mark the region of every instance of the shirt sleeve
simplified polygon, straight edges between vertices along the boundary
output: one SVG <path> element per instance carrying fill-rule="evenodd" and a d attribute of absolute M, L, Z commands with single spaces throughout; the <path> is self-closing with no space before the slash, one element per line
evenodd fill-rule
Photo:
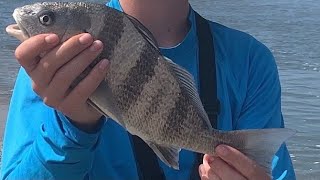
<path fill-rule="evenodd" d="M 11 100 L 8 115 L 5 131 L 3 146 L 2 158 L 1 179 L 85 179 L 91 167 L 95 149 L 99 141 L 100 130 L 92 135 L 81 131 L 71 124 L 63 114 L 45 105 L 42 101 L 33 91 L 31 87 L 31 81 L 29 77 L 22 67 L 18 75 Z"/>
<path fill-rule="evenodd" d="M 280 128 L 284 127 L 284 122 L 281 110 L 281 89 L 277 66 L 274 57 L 268 48 L 258 41 L 254 40 L 251 46 L 249 57 L 249 64 L 247 77 L 247 89 L 241 112 L 235 123 L 235 129 L 246 129 L 269 128 Z M 295 179 L 295 175 L 289 154 L 285 144 L 283 144 L 276 154 L 275 158 L 278 158 L 277 164 L 274 164 L 273 173 L 273 177 L 276 179 L 286 174 L 283 179 L 288 179 L 292 180 Z"/>

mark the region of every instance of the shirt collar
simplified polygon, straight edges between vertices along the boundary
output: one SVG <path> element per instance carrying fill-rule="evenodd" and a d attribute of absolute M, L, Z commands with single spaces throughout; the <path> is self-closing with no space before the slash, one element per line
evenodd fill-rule
<path fill-rule="evenodd" d="M 196 24 L 195 26 L 195 13 L 192 7 L 190 5 L 190 9 L 189 13 L 188 18 L 190 24 L 190 28 L 189 31 L 183 41 L 178 44 L 175 46 L 167 48 L 160 48 L 163 53 L 166 54 L 176 53 L 181 51 L 185 51 L 191 48 L 194 48 L 195 45 L 197 45 Z M 123 12 L 123 10 L 120 4 L 119 0 L 110 0 L 107 4 L 107 6 L 111 7 L 120 11 Z"/>

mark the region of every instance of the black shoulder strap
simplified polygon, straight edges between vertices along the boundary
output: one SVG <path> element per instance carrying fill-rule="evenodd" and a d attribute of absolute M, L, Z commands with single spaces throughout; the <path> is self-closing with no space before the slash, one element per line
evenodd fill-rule
<path fill-rule="evenodd" d="M 207 113 L 211 123 L 212 127 L 216 129 L 217 127 L 217 117 L 219 113 L 220 109 L 220 103 L 217 97 L 217 89 L 216 68 L 214 42 L 214 40 L 210 28 L 208 21 L 202 17 L 196 12 L 196 17 L 197 33 L 199 44 L 199 65 L 200 87 L 200 97 L 203 105 Z"/>
<path fill-rule="evenodd" d="M 210 121 L 213 128 L 217 129 L 217 121 L 218 115 L 220 111 L 220 103 L 217 97 L 217 89 L 216 68 L 214 42 L 213 35 L 212 35 L 208 21 L 201 16 L 196 12 L 195 12 L 197 31 L 198 40 L 199 48 L 199 62 L 200 96 L 201 100 L 204 107 L 208 115 Z M 197 157 L 195 161 L 194 167 L 192 172 L 190 178 L 192 180 L 200 179 L 198 170 L 198 166 L 202 163 L 203 154 L 197 153 Z"/>
<path fill-rule="evenodd" d="M 199 42 L 199 65 L 200 83 L 200 97 L 206 111 L 209 117 L 212 127 L 215 128 L 217 127 L 217 116 L 219 112 L 219 102 L 217 98 L 216 72 L 216 68 L 214 52 L 213 38 L 208 22 L 197 13 L 196 14 L 196 18 L 197 34 Z M 136 136 L 132 136 L 133 146 L 136 161 L 139 177 L 140 180 L 165 180 L 165 176 L 163 170 L 159 165 L 157 157 L 150 147 L 142 140 Z M 193 172 L 191 174 L 191 180 L 199 179 L 198 167 L 202 161 L 202 154 L 197 154 L 197 158 Z"/>
<path fill-rule="evenodd" d="M 141 180 L 165 180 L 165 176 L 163 171 L 159 164 L 156 154 L 153 151 L 140 137 L 133 135 L 132 136 L 133 146 L 136 162 L 139 178 Z"/>

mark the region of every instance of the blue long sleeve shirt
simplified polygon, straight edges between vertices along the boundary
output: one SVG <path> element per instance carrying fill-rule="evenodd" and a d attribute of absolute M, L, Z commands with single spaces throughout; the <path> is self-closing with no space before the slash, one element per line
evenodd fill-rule
<path fill-rule="evenodd" d="M 119 125 L 112 120 L 106 120 L 99 131 L 94 134 L 85 133 L 73 126 L 63 114 L 45 105 L 40 97 L 32 90 L 31 81 L 25 70 L 21 67 L 16 81 L 10 105 L 4 138 L 1 174 L 1 179 L 107 179 L 124 180 L 129 179 L 133 180 L 138 179 L 137 168 L 128 133 Z M 224 130 L 268 128 L 275 128 L 284 127 L 280 103 L 281 92 L 277 68 L 274 58 L 268 48 L 251 36 L 247 34 L 210 21 L 214 41 L 216 61 L 218 97 L 221 102 L 221 110 L 218 120 L 218 128 Z M 199 72 L 198 63 L 198 43 L 194 12 L 191 8 L 189 15 L 190 29 L 184 40 L 177 46 L 170 48 L 161 48 L 161 52 L 166 56 L 189 71 L 197 81 Z M 159 164 L 163 169 L 168 180 L 185 180 L 189 178 L 194 162 L 195 156 L 193 152 L 182 150 L 180 154 L 180 171 L 168 167 L 159 160 Z M 296 179 L 289 154 L 285 145 L 283 144 L 275 156 L 272 173 L 275 179 L 286 179 L 291 180 Z M 107 5 L 122 11 L 118 0 L 111 0 Z"/>

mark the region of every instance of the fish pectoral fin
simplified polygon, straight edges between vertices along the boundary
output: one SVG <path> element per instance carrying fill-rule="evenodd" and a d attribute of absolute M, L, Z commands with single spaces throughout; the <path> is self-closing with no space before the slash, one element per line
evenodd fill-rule
<path fill-rule="evenodd" d="M 118 120 L 118 118 L 109 111 L 106 111 L 106 109 L 103 111 L 99 106 L 95 104 L 92 100 L 89 99 L 88 98 L 87 103 L 100 113 L 107 118 L 110 118 L 115 121 L 123 127 L 125 128 L 125 125 L 123 121 Z"/>
<path fill-rule="evenodd" d="M 104 116 L 109 117 L 125 128 L 126 127 L 122 117 L 121 111 L 118 109 L 114 99 L 111 91 L 106 82 L 102 82 L 95 91 L 90 97 L 88 101 L 87 101 L 89 105 L 90 105 L 94 108 L 99 112 L 103 114 Z"/>
<path fill-rule="evenodd" d="M 199 95 L 197 89 L 193 76 L 186 70 L 184 69 L 180 66 L 175 63 L 170 59 L 166 57 L 164 57 L 169 63 L 171 67 L 177 76 L 182 86 L 182 87 L 187 93 L 192 103 L 198 112 L 201 118 L 207 125 L 208 129 L 211 130 L 213 129 L 207 114 L 204 108 Z"/>
<path fill-rule="evenodd" d="M 182 150 L 179 148 L 171 147 L 159 145 L 152 142 L 147 142 L 147 143 L 149 146 L 155 153 L 160 159 L 162 161 L 168 166 L 173 168 L 177 170 L 179 170 L 179 152 Z"/>

